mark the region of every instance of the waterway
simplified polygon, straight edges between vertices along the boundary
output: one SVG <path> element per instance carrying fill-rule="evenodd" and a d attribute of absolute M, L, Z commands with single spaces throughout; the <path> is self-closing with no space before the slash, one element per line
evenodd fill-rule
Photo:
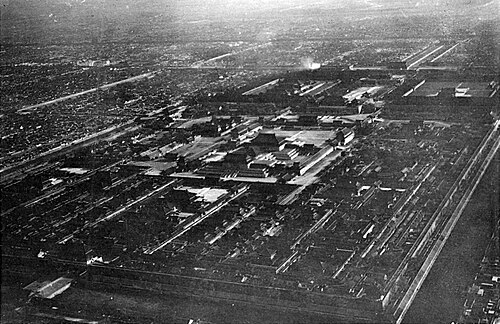
<path fill-rule="evenodd" d="M 462 310 L 464 299 L 463 293 L 473 281 L 492 233 L 493 227 L 491 205 L 492 196 L 498 199 L 500 193 L 494 191 L 495 185 L 494 181 L 500 181 L 494 169 L 500 160 L 498 155 L 491 163 L 488 170 L 481 181 L 467 207 L 459 220 L 428 275 L 403 321 L 404 324 L 417 323 L 441 323 L 448 324 L 457 321 Z"/>

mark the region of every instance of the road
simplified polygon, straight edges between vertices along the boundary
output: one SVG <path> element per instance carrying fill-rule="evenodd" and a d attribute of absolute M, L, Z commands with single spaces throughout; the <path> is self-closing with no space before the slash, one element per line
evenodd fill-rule
<path fill-rule="evenodd" d="M 282 199 L 279 203 L 281 205 L 287 205 L 294 201 L 297 196 L 308 186 L 314 183 L 318 180 L 317 174 L 323 170 L 324 168 L 335 160 L 341 155 L 341 151 L 334 151 L 330 153 L 318 163 L 312 167 L 303 175 L 298 176 L 287 183 L 294 185 L 300 185 L 295 189 L 288 195 Z"/>
<path fill-rule="evenodd" d="M 224 54 L 205 60 L 203 60 L 193 63 L 192 67 L 198 68 L 203 66 L 208 63 L 214 62 L 223 58 L 235 55 L 240 54 L 247 51 L 253 50 L 271 45 L 271 42 L 266 42 L 268 43 L 254 45 L 249 47 L 237 50 Z"/>
<path fill-rule="evenodd" d="M 492 147 L 482 161 L 479 170 L 478 169 L 471 180 L 467 179 L 468 186 L 464 194 L 441 232 L 440 236 L 433 246 L 431 250 L 403 298 L 400 302 L 395 313 L 397 319 L 395 323 L 400 324 L 403 320 L 415 297 L 426 278 L 452 231 L 466 207 L 479 183 L 488 168 L 489 165 L 500 148 L 500 137 L 498 137 L 498 129 L 500 125 L 500 121 L 497 121 L 492 130 L 488 135 L 482 146 L 477 153 L 482 153 L 483 149 L 492 143 Z M 479 163 L 478 159 L 482 157 L 482 154 L 477 154 L 470 163 L 462 179 L 466 179 L 465 176 L 469 174 L 476 163 Z"/>
<path fill-rule="evenodd" d="M 124 83 L 132 82 L 153 76 L 155 72 L 150 72 L 139 75 L 121 80 L 98 87 L 76 93 L 48 101 L 41 103 L 25 107 L 16 111 L 19 113 L 26 112 L 42 107 L 61 102 L 78 97 L 84 95 L 95 92 L 99 90 L 103 90 L 111 88 Z"/>
<path fill-rule="evenodd" d="M 227 205 L 241 196 L 247 191 L 249 187 L 247 186 L 242 190 L 233 195 L 233 196 L 224 202 L 214 207 L 201 215 L 198 216 L 193 220 L 178 230 L 173 233 L 168 239 L 162 242 L 154 247 L 152 247 L 144 252 L 146 254 L 152 254 L 166 246 L 179 237 L 190 230 L 193 227 L 200 223 L 204 220 L 211 216 Z"/>
<path fill-rule="evenodd" d="M 97 225 L 102 222 L 107 221 L 119 216 L 124 212 L 144 202 L 149 199 L 153 198 L 161 193 L 165 190 L 172 186 L 177 180 L 173 180 L 148 193 L 129 203 L 115 211 L 98 219 L 94 222 L 88 223 L 84 226 L 75 230 L 72 234 L 68 235 L 62 239 L 57 242 L 59 244 L 63 244 L 74 237 L 74 235 L 78 233 L 87 228 L 95 227 Z"/>
<path fill-rule="evenodd" d="M 417 60 L 410 64 L 407 68 L 408 70 L 413 69 L 414 66 L 418 66 L 419 63 L 426 59 L 430 56 L 444 47 L 444 45 L 442 45 L 436 48 L 429 48 L 429 49 L 422 52 L 415 56 L 417 57 L 420 56 Z"/>
<path fill-rule="evenodd" d="M 463 42 L 458 42 L 460 43 L 457 43 L 449 48 L 445 51 L 436 57 L 434 58 L 430 61 L 431 63 L 435 62 L 445 55 L 450 52 L 456 47 L 462 43 Z"/>
<path fill-rule="evenodd" d="M 120 125 L 111 127 L 99 132 L 83 138 L 74 141 L 66 145 L 61 145 L 53 149 L 44 152 L 32 159 L 23 161 L 13 165 L 11 165 L 0 170 L 1 183 L 5 184 L 14 179 L 31 172 L 32 169 L 44 162 L 49 161 L 54 158 L 68 153 L 80 148 L 85 147 L 102 140 L 112 139 L 125 134 L 136 130 L 140 128 L 140 126 L 135 125 L 133 121 L 129 121 Z"/>

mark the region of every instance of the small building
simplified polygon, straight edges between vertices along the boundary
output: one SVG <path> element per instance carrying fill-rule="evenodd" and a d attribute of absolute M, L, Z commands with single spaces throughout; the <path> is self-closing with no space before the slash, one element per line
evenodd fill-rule
<path fill-rule="evenodd" d="M 318 120 L 317 122 L 318 117 L 315 115 L 299 115 L 298 122 L 299 125 L 308 126 L 313 126 L 318 125 Z"/>
<path fill-rule="evenodd" d="M 274 152 L 272 153 L 277 160 L 283 161 L 292 160 L 296 158 L 299 154 L 298 150 L 294 148 L 289 148 L 291 149 L 284 149 L 280 151 Z"/>
<path fill-rule="evenodd" d="M 247 167 L 250 162 L 251 162 L 253 153 L 252 155 L 253 150 L 244 147 L 240 147 L 230 152 L 225 156 L 224 160 L 224 164 L 228 164 L 228 166 L 233 167 Z"/>
<path fill-rule="evenodd" d="M 55 280 L 51 281 L 45 281 L 41 282 L 35 281 L 22 289 L 31 291 L 30 296 L 42 298 L 47 299 L 51 299 L 67 290 L 70 286 L 73 281 L 73 279 L 62 277 L 60 277 Z"/>
<path fill-rule="evenodd" d="M 274 167 L 276 165 L 276 161 L 275 160 L 271 160 L 259 159 L 251 162 L 249 168 L 256 169 L 261 169 L 263 170 Z"/>
<path fill-rule="evenodd" d="M 279 151 L 284 148 L 286 143 L 285 138 L 278 137 L 273 133 L 260 132 L 251 142 L 249 146 L 256 148 L 260 152 L 270 152 Z"/>
<path fill-rule="evenodd" d="M 350 142 L 354 139 L 354 132 L 351 128 L 347 128 L 347 127 L 338 131 L 336 135 L 336 138 L 339 144 L 342 145 L 348 144 Z"/>

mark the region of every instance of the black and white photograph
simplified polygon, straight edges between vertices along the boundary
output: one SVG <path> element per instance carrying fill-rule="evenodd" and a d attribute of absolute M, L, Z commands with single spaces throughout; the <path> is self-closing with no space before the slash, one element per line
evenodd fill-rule
<path fill-rule="evenodd" d="M 241 324 L 500 324 L 500 0 L 0 0 L 0 98 L 1 324 Z"/>

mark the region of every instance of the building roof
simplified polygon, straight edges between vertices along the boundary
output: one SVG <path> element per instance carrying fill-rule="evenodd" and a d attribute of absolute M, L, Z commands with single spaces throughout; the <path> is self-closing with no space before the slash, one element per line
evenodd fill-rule
<path fill-rule="evenodd" d="M 267 133 L 261 132 L 251 141 L 252 145 L 265 146 L 278 146 L 279 142 L 275 134 L 273 133 Z"/>
<path fill-rule="evenodd" d="M 30 284 L 23 289 L 30 290 L 34 296 L 40 297 L 42 298 L 51 299 L 56 296 L 60 294 L 69 288 L 73 279 L 62 277 L 52 281 L 48 281 L 40 282 L 36 281 Z"/>

